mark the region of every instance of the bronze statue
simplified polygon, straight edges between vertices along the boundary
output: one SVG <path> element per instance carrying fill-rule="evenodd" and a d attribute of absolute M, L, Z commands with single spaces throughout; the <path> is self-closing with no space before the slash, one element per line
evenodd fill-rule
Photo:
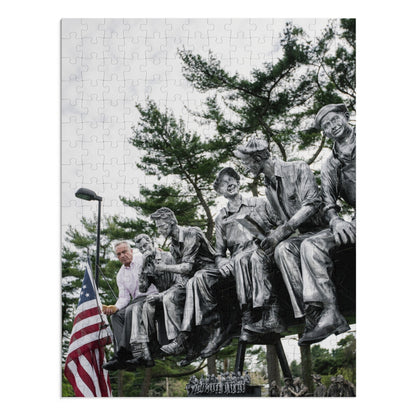
<path fill-rule="evenodd" d="M 160 345 L 157 338 L 156 315 L 163 317 L 168 339 L 173 339 L 178 335 L 182 319 L 185 299 L 185 286 L 180 275 L 168 271 L 156 272 L 156 265 L 161 262 L 165 264 L 174 264 L 172 254 L 154 248 L 152 240 L 147 234 L 141 234 L 135 238 L 136 246 L 143 255 L 143 268 L 139 280 L 139 288 L 142 292 L 148 290 L 149 286 L 153 284 L 157 288 L 158 292 L 147 297 L 143 305 L 138 304 L 133 306 L 132 332 L 130 342 L 133 355 L 133 359 L 126 361 L 131 365 L 144 365 L 148 367 L 155 365 L 151 356 L 158 352 Z"/>
<path fill-rule="evenodd" d="M 216 264 L 223 278 L 235 277 L 237 296 L 242 314 L 242 329 L 240 339 L 244 339 L 247 330 L 258 333 L 264 333 L 273 332 L 280 333 L 284 331 L 285 327 L 279 317 L 279 308 L 270 259 L 265 254 L 259 247 L 260 237 L 257 233 L 255 236 L 247 225 L 257 226 L 259 233 L 263 233 L 263 238 L 270 229 L 275 227 L 280 223 L 272 208 L 265 199 L 253 197 L 245 198 L 240 193 L 240 176 L 232 167 L 226 167 L 219 172 L 214 183 L 214 189 L 228 200 L 227 205 L 221 209 L 215 220 L 216 254 Z M 260 311 L 260 318 L 254 318 L 254 310 Z"/>
<path fill-rule="evenodd" d="M 272 397 L 279 397 L 280 395 L 280 390 L 275 380 L 273 380 L 270 385 L 269 392 L 269 396 Z"/>
<path fill-rule="evenodd" d="M 306 396 L 308 392 L 308 388 L 304 385 L 300 377 L 296 377 L 293 381 L 292 385 L 288 387 L 289 390 L 293 397 L 302 397 Z"/>
<path fill-rule="evenodd" d="M 334 141 L 332 153 L 322 166 L 321 177 L 321 183 L 324 206 L 324 212 L 329 223 L 329 227 L 311 237 L 303 243 L 301 249 L 304 299 L 305 303 L 311 306 L 312 310 L 303 335 L 299 341 L 299 345 L 306 345 L 323 340 L 329 335 L 341 333 L 347 331 L 349 327 L 345 319 L 338 310 L 335 288 L 332 282 L 333 264 L 333 255 L 338 246 L 355 245 L 355 215 L 351 222 L 343 220 L 338 214 L 340 208 L 337 203 L 340 197 L 355 210 L 356 190 L 355 134 L 355 129 L 348 124 L 349 115 L 344 104 L 331 104 L 322 108 L 318 113 L 315 120 L 316 126 L 330 139 Z"/>
<path fill-rule="evenodd" d="M 280 397 L 292 397 L 292 393 L 291 391 L 293 387 L 292 384 L 292 379 L 288 377 L 285 377 L 284 380 L 284 385 L 281 390 L 280 393 Z"/>
<path fill-rule="evenodd" d="M 355 388 L 353 384 L 347 380 L 341 375 L 337 375 L 335 378 L 335 382 L 338 388 L 339 396 L 340 397 L 355 397 Z"/>
<path fill-rule="evenodd" d="M 230 373 L 226 372 L 224 373 L 220 373 L 218 377 L 214 375 L 201 375 L 200 380 L 194 375 L 192 375 L 186 387 L 188 395 L 197 396 L 238 396 L 245 395 L 248 385 L 245 380 L 241 375 L 241 373 Z"/>
<path fill-rule="evenodd" d="M 341 397 L 341 392 L 339 383 L 337 383 L 337 381 L 336 376 L 332 376 L 330 380 L 331 382 L 328 388 L 327 393 L 327 397 Z"/>
<path fill-rule="evenodd" d="M 312 376 L 313 380 L 314 381 L 316 386 L 314 392 L 314 397 L 325 397 L 327 393 L 327 391 L 326 387 L 321 381 L 321 376 L 317 374 L 313 374 Z"/>
<path fill-rule="evenodd" d="M 327 297 L 326 303 L 311 301 L 310 296 L 310 284 L 304 284 L 303 276 L 305 259 L 308 250 L 301 247 L 308 247 L 308 239 L 324 229 L 326 225 L 325 219 L 322 213 L 322 199 L 312 171 L 306 163 L 301 161 L 287 162 L 277 159 L 272 159 L 266 141 L 256 138 L 252 138 L 245 144 L 238 146 L 235 154 L 255 177 L 262 173 L 265 175 L 266 196 L 272 206 L 284 222 L 269 234 L 260 245 L 269 256 L 274 256 L 275 261 L 281 273 L 290 297 L 295 318 L 305 317 L 305 333 L 309 332 L 322 317 L 324 321 L 328 321 L 326 312 L 330 313 L 330 325 L 320 332 L 319 338 L 311 339 L 309 343 L 317 342 L 334 333 L 338 334 L 346 331 L 350 328 L 336 307 L 332 307 L 336 304 L 335 292 L 328 285 L 320 286 L 317 275 L 313 282 L 323 291 Z"/>
<path fill-rule="evenodd" d="M 210 352 L 210 348 L 213 341 L 227 333 L 222 324 L 221 314 L 218 299 L 219 286 L 224 282 L 219 279 L 221 275 L 215 265 L 215 251 L 201 230 L 197 227 L 184 227 L 178 225 L 175 215 L 169 208 L 162 207 L 150 216 L 155 222 L 159 232 L 166 238 L 171 237 L 170 251 L 176 263 L 169 265 L 162 262 L 155 265 L 155 272 L 161 272 L 166 271 L 179 274 L 186 283 L 186 292 L 184 310 L 179 334 L 168 344 L 160 348 L 166 355 L 178 355 L 186 352 L 186 357 L 178 364 L 187 365 L 200 355 L 205 356 L 206 351 Z M 227 317 L 229 324 L 233 323 L 233 316 L 231 312 Z M 208 341 L 203 336 L 208 329 L 209 333 Z M 230 305 L 232 305 L 232 298 L 230 298 Z"/>

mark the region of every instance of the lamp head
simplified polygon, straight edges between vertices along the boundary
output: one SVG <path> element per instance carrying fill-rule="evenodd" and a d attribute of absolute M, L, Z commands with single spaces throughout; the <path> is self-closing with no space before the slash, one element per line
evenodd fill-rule
<path fill-rule="evenodd" d="M 80 188 L 76 191 L 75 196 L 78 198 L 89 201 L 93 200 L 102 201 L 102 197 L 98 196 L 95 192 L 89 189 L 85 188 Z"/>

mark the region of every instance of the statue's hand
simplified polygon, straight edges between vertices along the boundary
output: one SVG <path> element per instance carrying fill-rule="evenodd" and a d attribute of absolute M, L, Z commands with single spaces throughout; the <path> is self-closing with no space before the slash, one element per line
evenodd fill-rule
<path fill-rule="evenodd" d="M 149 303 L 153 305 L 154 304 L 160 300 L 161 299 L 161 295 L 159 294 L 150 294 L 152 295 L 148 295 L 147 298 L 146 298 Z"/>
<path fill-rule="evenodd" d="M 233 272 L 233 265 L 230 263 L 226 263 L 228 264 L 223 265 L 219 270 L 222 276 L 225 277 L 231 276 Z"/>
<path fill-rule="evenodd" d="M 340 218 L 336 217 L 330 221 L 330 225 L 335 241 L 338 246 L 349 243 L 354 244 L 356 240 L 356 230 L 355 225 Z"/>
<path fill-rule="evenodd" d="M 272 237 L 267 237 L 260 243 L 260 247 L 262 248 L 266 255 L 267 255 L 270 257 L 274 255 L 274 251 L 279 242 L 276 238 Z"/>
<path fill-rule="evenodd" d="M 269 257 L 273 256 L 275 247 L 282 241 L 291 235 L 294 231 L 293 227 L 291 227 L 288 223 L 284 223 L 276 228 L 275 230 L 270 233 L 268 237 L 261 242 L 260 246 Z"/>

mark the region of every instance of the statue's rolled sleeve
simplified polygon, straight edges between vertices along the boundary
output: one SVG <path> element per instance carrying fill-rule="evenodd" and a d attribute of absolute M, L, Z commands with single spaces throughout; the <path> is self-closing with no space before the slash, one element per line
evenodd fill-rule
<path fill-rule="evenodd" d="M 330 210 L 340 211 L 340 207 L 338 206 L 337 202 L 339 191 L 338 187 L 339 179 L 337 162 L 335 158 L 331 157 L 323 164 L 321 175 L 321 181 L 322 193 L 324 204 L 324 212 L 326 213 Z"/>

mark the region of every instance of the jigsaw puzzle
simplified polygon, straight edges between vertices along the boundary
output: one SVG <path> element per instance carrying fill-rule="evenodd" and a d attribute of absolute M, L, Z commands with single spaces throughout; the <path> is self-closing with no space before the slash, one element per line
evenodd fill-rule
<path fill-rule="evenodd" d="M 179 51 L 188 51 L 205 59 L 213 58 L 232 77 L 235 73 L 252 83 L 258 74 L 278 62 L 286 45 L 281 42 L 289 23 L 304 30 L 306 42 L 314 42 L 333 21 L 326 19 L 228 19 L 63 19 L 61 23 L 61 116 L 62 216 L 61 227 L 64 240 L 69 227 L 78 228 L 82 218 L 94 219 L 97 209 L 97 205 L 74 197 L 79 188 L 93 189 L 102 199 L 102 215 L 110 217 L 115 215 L 125 219 L 136 217 L 136 210 L 121 201 L 121 197 L 131 200 L 139 198 L 141 186 L 178 184 L 178 176 L 149 175 L 137 166 L 145 150 L 131 144 L 131 139 L 139 121 L 138 105 L 145 107 L 150 99 L 162 112 L 167 111 L 178 120 L 182 118 L 186 131 L 197 132 L 206 141 L 219 133 L 210 123 L 204 123 L 194 114 L 207 112 L 206 99 L 215 97 L 223 111 L 220 115 L 232 123 L 238 123 L 232 113 L 234 103 L 225 99 L 223 94 L 229 92 L 224 85 L 217 94 L 198 88 L 184 77 L 184 63 Z M 289 362 L 300 362 L 301 356 L 297 342 L 299 334 L 292 334 L 281 340 Z M 305 151 L 306 145 L 296 142 L 299 153 L 289 145 L 285 151 L 291 152 L 289 160 L 311 158 L 315 154 Z M 330 153 L 330 147 L 325 145 L 312 163 L 318 173 L 323 159 Z M 332 336 L 320 344 L 324 348 L 335 349 L 341 336 Z M 305 96 L 304 120 L 313 121 L 314 109 L 308 108 L 308 98 Z M 297 130 L 301 136 L 309 128 L 302 120 Z M 242 95 L 235 91 L 235 108 L 239 106 Z M 336 39 L 327 50 L 329 55 L 337 46 Z M 255 97 L 246 101 L 255 108 L 258 104 Z M 273 128 L 282 132 L 287 127 L 275 124 Z M 298 73 L 308 83 L 306 68 L 304 73 Z M 282 141 L 290 137 L 290 132 L 284 132 Z M 218 209 L 215 205 L 212 212 L 216 215 L 223 204 Z M 287 121 L 294 115 L 287 112 Z M 331 94 L 329 88 L 321 94 Z M 349 102 L 354 110 L 355 100 Z M 228 127 L 225 121 L 223 126 L 224 132 Z M 303 53 L 301 45 L 297 53 Z M 259 97 L 265 91 L 258 90 Z M 339 19 L 334 20 L 339 27 Z M 350 122 L 355 115 L 353 110 Z"/>
<path fill-rule="evenodd" d="M 127 215 L 134 213 L 120 202 L 120 196 L 136 197 L 140 184 L 147 184 L 153 180 L 141 174 L 136 167 L 138 152 L 127 141 L 132 135 L 132 127 L 138 123 L 138 114 L 135 105 L 144 103 L 148 96 L 159 105 L 173 111 L 177 117 L 183 117 L 188 124 L 188 128 L 201 130 L 201 126 L 195 123 L 186 108 L 196 109 L 202 106 L 201 95 L 184 79 L 177 51 L 184 48 L 204 56 L 211 51 L 231 73 L 237 72 L 248 77 L 251 71 L 277 59 L 279 52 L 279 40 L 287 20 L 269 19 L 113 19 L 63 19 L 62 25 L 62 231 L 69 225 L 76 224 L 82 216 L 91 216 L 96 208 L 75 198 L 75 191 L 82 186 L 94 188 L 98 194 L 103 195 L 103 213 L 110 215 L 118 214 Z M 295 23 L 307 29 L 311 37 L 320 32 L 329 21 L 325 19 L 294 19 Z"/>

